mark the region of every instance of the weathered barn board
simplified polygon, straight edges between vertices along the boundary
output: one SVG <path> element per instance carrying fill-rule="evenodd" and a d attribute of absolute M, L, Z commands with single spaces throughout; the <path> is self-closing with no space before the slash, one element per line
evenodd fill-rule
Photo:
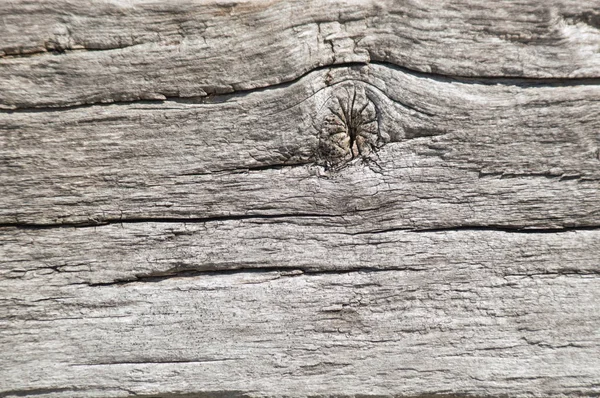
<path fill-rule="evenodd" d="M 561 78 L 598 78 L 600 74 L 600 17 L 598 1 L 563 0 L 508 2 L 502 6 L 486 0 L 418 1 L 276 1 L 270 0 L 193 2 L 141 1 L 3 1 L 0 7 L 3 22 L 0 26 L 2 68 L 10 78 L 0 81 L 0 106 L 5 107 L 55 106 L 98 102 L 197 96 L 257 88 L 291 80 L 319 66 L 352 62 L 384 61 L 419 71 L 462 76 Z M 63 52 L 68 56 L 54 56 Z"/>
<path fill-rule="evenodd" d="M 532 396 L 571 395 L 596 396 L 598 381 L 598 292 L 600 280 L 596 275 L 561 275 L 551 274 L 499 276 L 498 270 L 475 264 L 463 264 L 443 269 L 312 275 L 271 272 L 206 275 L 195 278 L 172 278 L 157 282 L 108 286 L 68 285 L 39 301 L 21 298 L 2 308 L 8 323 L 2 330 L 4 352 L 11 356 L 2 358 L 4 396 L 42 395 L 47 396 L 173 396 L 191 391 L 220 392 L 217 396 L 267 395 L 271 396 L 392 395 L 421 396 L 425 394 L 460 393 L 483 396 L 499 396 L 510 392 Z"/>
<path fill-rule="evenodd" d="M 600 387 L 600 2 L 596 1 L 393 1 L 35 1 L 0 1 L 0 375 L 0 397 L 407 396 L 599 396 Z"/>
<path fill-rule="evenodd" d="M 600 135 L 600 85 L 534 86 L 473 84 L 416 76 L 381 64 L 320 70 L 288 86 L 205 102 L 175 101 L 77 107 L 52 112 L 20 111 L 0 114 L 5 131 L 1 139 L 5 173 L 0 177 L 5 190 L 0 211 L 2 223 L 50 224 L 103 222 L 134 218 L 207 218 L 220 216 L 306 214 L 345 216 L 341 223 L 373 224 L 373 228 L 432 228 L 463 225 L 498 225 L 520 227 L 594 226 L 600 224 Z M 332 97 L 353 95 L 355 89 L 365 90 L 376 107 L 382 147 L 370 162 L 355 161 L 342 168 L 323 169 L 319 143 L 328 102 Z"/>
<path fill-rule="evenodd" d="M 590 274 L 600 271 L 597 256 L 600 249 L 600 230 L 587 230 L 558 233 L 520 233 L 488 230 L 454 230 L 417 233 L 403 230 L 350 232 L 345 227 L 330 227 L 326 218 L 291 218 L 261 219 L 196 223 L 150 223 L 114 224 L 97 227 L 26 230 L 7 228 L 1 231 L 4 248 L 3 266 L 10 262 L 16 265 L 3 268 L 4 289 L 21 292 L 20 279 L 35 296 L 35 291 L 30 285 L 39 285 L 42 280 L 51 287 L 74 283 L 108 284 L 118 281 L 152 280 L 169 275 L 195 275 L 193 271 L 212 271 L 250 269 L 300 269 L 307 272 L 334 272 L 395 269 L 416 271 L 436 269 L 451 271 L 462 264 L 479 265 L 500 276 L 511 275 L 579 273 Z"/>

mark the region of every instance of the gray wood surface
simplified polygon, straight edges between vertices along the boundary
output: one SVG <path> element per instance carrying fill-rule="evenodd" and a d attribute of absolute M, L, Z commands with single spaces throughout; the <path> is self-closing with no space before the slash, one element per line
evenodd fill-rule
<path fill-rule="evenodd" d="M 596 1 L 330 1 L 0 1 L 0 397 L 280 397 L 379 396 L 571 397 L 600 396 L 600 2 Z"/>
<path fill-rule="evenodd" d="M 560 78 L 599 78 L 600 72 L 598 0 L 506 1 L 501 5 L 485 0 L 368 1 L 274 1 L 270 0 L 234 1 L 106 1 L 19 1 L 2 1 L 0 35 L 4 39 L 0 51 L 5 54 L 0 64 L 10 79 L 0 81 L 0 106 L 5 107 L 58 106 L 71 104 L 198 96 L 264 87 L 296 78 L 319 66 L 352 62 L 384 61 L 418 71 L 460 76 Z"/>
<path fill-rule="evenodd" d="M 373 224 L 372 228 L 433 228 L 464 225 L 495 225 L 545 228 L 598 225 L 600 221 L 600 174 L 598 152 L 600 145 L 600 85 L 530 86 L 474 84 L 415 76 L 383 64 L 319 70 L 291 85 L 201 102 L 176 101 L 87 106 L 55 111 L 18 111 L 1 113 L 3 161 L 7 168 L 0 178 L 6 192 L 0 199 L 0 220 L 5 223 L 51 224 L 62 223 L 98 223 L 125 219 L 168 218 L 207 218 L 227 216 L 313 214 L 339 216 L 341 224 Z M 331 112 L 329 103 L 354 95 L 354 90 L 365 91 L 377 108 L 377 123 L 382 138 L 378 152 L 351 159 L 321 153 L 325 120 Z"/>

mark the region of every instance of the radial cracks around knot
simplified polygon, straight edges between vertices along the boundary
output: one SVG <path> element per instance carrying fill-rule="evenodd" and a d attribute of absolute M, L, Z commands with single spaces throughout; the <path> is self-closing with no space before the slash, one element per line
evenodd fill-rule
<path fill-rule="evenodd" d="M 364 87 L 352 83 L 333 88 L 334 92 L 326 98 L 317 116 L 318 120 L 317 126 L 319 141 L 318 155 L 319 161 L 325 165 L 333 167 L 340 166 L 356 158 L 364 158 L 373 153 L 386 142 L 380 130 L 379 111 L 369 94 Z"/>

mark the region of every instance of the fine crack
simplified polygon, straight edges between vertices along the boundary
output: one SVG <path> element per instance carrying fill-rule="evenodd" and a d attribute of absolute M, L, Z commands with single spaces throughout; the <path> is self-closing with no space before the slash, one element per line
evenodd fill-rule
<path fill-rule="evenodd" d="M 259 171 L 275 171 L 315 165 L 315 161 L 290 161 L 288 164 L 287 162 L 281 163 L 268 163 L 264 164 L 250 165 L 243 167 L 239 167 L 209 171 L 201 171 L 195 172 L 193 171 L 177 174 L 183 176 L 199 176 L 220 174 L 224 173 L 231 174 L 241 174 Z"/>
<path fill-rule="evenodd" d="M 348 233 L 350 235 L 362 235 L 383 234 L 393 232 L 402 231 L 418 233 L 458 232 L 463 231 L 482 231 L 497 232 L 514 233 L 539 234 L 562 233 L 576 231 L 587 231 L 600 230 L 600 226 L 595 225 L 575 226 L 565 226 L 550 228 L 500 225 L 457 225 L 455 226 L 440 227 L 426 228 L 413 227 L 407 228 L 389 228 Z"/>
<path fill-rule="evenodd" d="M 9 49 L 0 49 L 0 59 L 28 58 L 45 55 L 66 55 L 71 53 L 88 52 L 102 52 L 120 50 L 147 44 L 153 42 L 143 43 L 121 44 L 122 45 L 101 47 L 102 46 L 92 47 L 80 43 L 70 44 L 61 43 L 60 40 L 50 39 L 44 43 L 43 49 L 41 46 L 35 49 L 22 51 L 23 50 L 13 51 Z"/>
<path fill-rule="evenodd" d="M 540 227 L 508 226 L 504 225 L 460 225 L 456 226 L 452 226 L 435 228 L 416 228 L 411 230 L 418 233 L 430 232 L 465 231 L 493 231 L 511 233 L 547 234 L 552 233 L 562 233 L 576 231 L 600 230 L 600 226 L 595 225 L 575 226 L 574 225 L 554 227 L 555 228 Z"/>
<path fill-rule="evenodd" d="M 109 362 L 82 363 L 72 364 L 68 365 L 71 367 L 102 366 L 125 365 L 136 365 L 153 364 L 157 365 L 164 364 L 197 364 L 214 362 L 218 362 L 233 361 L 241 359 L 239 358 L 206 358 L 208 359 L 203 359 L 187 360 L 183 359 L 179 360 L 148 360 Z"/>

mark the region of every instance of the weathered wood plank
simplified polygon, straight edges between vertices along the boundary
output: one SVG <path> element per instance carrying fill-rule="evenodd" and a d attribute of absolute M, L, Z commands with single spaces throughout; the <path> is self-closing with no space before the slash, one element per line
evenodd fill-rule
<path fill-rule="evenodd" d="M 371 396 L 421 396 L 428 394 L 461 394 L 475 396 L 595 396 L 599 394 L 600 338 L 596 330 L 600 320 L 598 291 L 600 287 L 599 275 L 553 274 L 514 275 L 510 264 L 494 263 L 492 267 L 474 262 L 417 270 L 343 273 L 339 274 L 294 274 L 274 272 L 204 275 L 191 278 L 171 278 L 160 282 L 91 287 L 87 285 L 37 286 L 49 295 L 43 300 L 23 294 L 23 282 L 16 281 L 3 295 L 1 324 L 0 389 L 5 397 L 30 395 L 56 397 L 180 396 L 177 394 L 218 392 L 235 396 L 353 396 L 360 394 Z"/>
<path fill-rule="evenodd" d="M 478 265 L 500 275 L 583 273 L 600 273 L 600 229 L 554 233 L 523 233 L 488 230 L 453 230 L 433 232 L 415 232 L 403 230 L 369 230 L 369 223 L 351 233 L 346 227 L 335 227 L 336 221 L 325 217 L 283 217 L 194 223 L 156 223 L 150 222 L 117 224 L 95 227 L 73 228 L 24 229 L 0 228 L 0 286 L 8 292 L 22 279 L 28 297 L 45 297 L 46 292 L 37 290 L 43 285 L 54 286 L 83 283 L 103 284 L 121 281 L 150 280 L 172 275 L 194 275 L 192 271 L 201 272 L 246 269 L 299 269 L 307 272 L 364 270 L 426 270 L 439 269 L 448 272 L 466 265 Z"/>
<path fill-rule="evenodd" d="M 4 191 L 0 201 L 0 221 L 6 224 L 98 223 L 126 219 L 169 218 L 208 218 L 229 216 L 313 214 L 339 216 L 343 225 L 370 225 L 374 228 L 435 228 L 463 225 L 553 228 L 600 225 L 599 135 L 600 85 L 546 86 L 476 84 L 416 76 L 383 64 L 317 71 L 291 85 L 201 102 L 192 101 L 82 107 L 54 112 L 25 111 L 0 114 L 0 158 L 5 170 L 0 179 Z M 364 151 L 380 150 L 361 157 L 353 147 L 355 159 L 342 168 L 339 164 L 351 159 L 347 141 L 341 154 L 323 151 L 338 148 L 327 133 L 331 104 L 356 92 L 369 100 L 378 130 L 373 135 L 378 141 L 362 143 Z"/>
<path fill-rule="evenodd" d="M 294 79 L 319 66 L 353 62 L 384 61 L 418 71 L 460 76 L 555 78 L 600 78 L 600 5 L 599 1 L 555 0 L 540 3 L 534 0 L 495 3 L 482 0 L 422 1 L 216 1 L 198 3 L 191 1 L 166 2 L 130 1 L 62 1 L 43 2 L 21 0 L 1 3 L 0 58 L 0 107 L 60 106 L 100 102 L 198 96 L 262 87 Z"/>
<path fill-rule="evenodd" d="M 600 396 L 600 21 L 600 2 L 567 0 L 486 2 L 482 0 L 358 1 L 120 1 L 0 1 L 0 353 L 0 397 L 64 397 L 361 396 Z"/>

